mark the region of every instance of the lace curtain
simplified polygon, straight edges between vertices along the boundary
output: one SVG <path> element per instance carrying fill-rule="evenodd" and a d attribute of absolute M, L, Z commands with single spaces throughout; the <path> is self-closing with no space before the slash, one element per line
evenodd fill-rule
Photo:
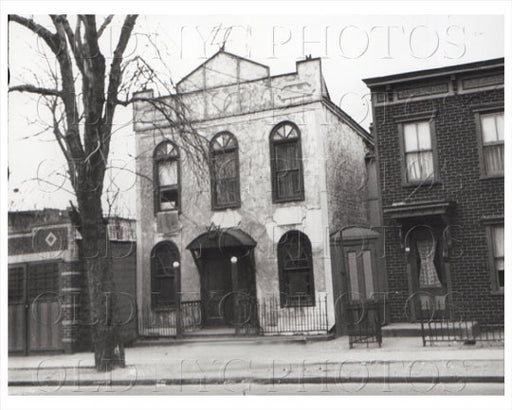
<path fill-rule="evenodd" d="M 420 265 L 419 284 L 421 288 L 441 287 L 442 286 L 440 282 L 434 262 L 436 244 L 435 240 L 433 243 L 431 239 L 424 240 L 418 240 L 416 243 L 418 252 L 420 259 Z"/>

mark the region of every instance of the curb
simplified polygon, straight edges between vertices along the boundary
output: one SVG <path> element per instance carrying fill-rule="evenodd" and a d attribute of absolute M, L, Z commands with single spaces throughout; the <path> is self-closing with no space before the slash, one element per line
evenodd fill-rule
<path fill-rule="evenodd" d="M 227 378 L 191 378 L 179 379 L 173 378 L 165 379 L 117 380 L 108 381 L 104 379 L 82 380 L 77 384 L 76 381 L 68 380 L 62 381 L 50 380 L 45 382 L 23 381 L 15 381 L 7 383 L 9 387 L 76 386 L 125 386 L 129 387 L 134 386 L 144 386 L 153 385 L 157 386 L 188 385 L 214 385 L 247 383 L 264 385 L 313 384 L 344 384 L 349 383 L 366 384 L 370 383 L 374 384 L 421 383 L 437 384 L 444 383 L 504 383 L 504 376 L 442 376 L 438 377 L 417 376 L 413 377 L 357 377 L 349 378 L 327 377 L 313 377 L 277 379 L 243 377 Z"/>

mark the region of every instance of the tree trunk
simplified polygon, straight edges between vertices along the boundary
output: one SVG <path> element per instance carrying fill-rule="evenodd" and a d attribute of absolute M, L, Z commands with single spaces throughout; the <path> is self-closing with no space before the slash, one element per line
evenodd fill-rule
<path fill-rule="evenodd" d="M 90 322 L 92 326 L 92 340 L 95 356 L 95 368 L 99 371 L 108 371 L 117 366 L 124 366 L 124 350 L 114 316 L 116 300 L 114 291 L 112 261 L 107 231 L 107 222 L 103 217 L 100 198 L 90 198 L 96 193 L 90 193 L 86 202 L 79 201 L 81 222 L 82 252 L 87 281 L 90 313 Z"/>

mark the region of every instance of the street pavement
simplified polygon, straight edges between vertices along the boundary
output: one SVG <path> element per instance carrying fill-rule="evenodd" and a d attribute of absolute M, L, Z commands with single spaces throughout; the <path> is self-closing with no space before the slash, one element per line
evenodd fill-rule
<path fill-rule="evenodd" d="M 30 394 L 91 394 L 101 392 L 112 395 L 111 389 L 121 392 L 151 391 L 155 394 L 179 394 L 183 389 L 214 390 L 214 394 L 267 394 L 279 394 L 306 386 L 314 394 L 325 394 L 324 390 L 330 388 L 333 394 L 381 394 L 376 390 L 383 389 L 382 395 L 395 388 L 395 394 L 442 394 L 446 392 L 458 394 L 503 394 L 504 364 L 503 345 L 483 345 L 467 346 L 456 344 L 423 347 L 421 338 L 386 338 L 381 348 L 376 345 L 358 345 L 352 349 L 348 349 L 348 338 L 300 343 L 269 343 L 227 339 L 226 342 L 158 345 L 126 348 L 126 368 L 117 368 L 105 374 L 96 372 L 93 367 L 93 354 L 89 352 L 69 355 L 9 357 L 9 385 L 11 394 L 23 391 Z M 236 386 L 231 391 L 225 386 Z"/>

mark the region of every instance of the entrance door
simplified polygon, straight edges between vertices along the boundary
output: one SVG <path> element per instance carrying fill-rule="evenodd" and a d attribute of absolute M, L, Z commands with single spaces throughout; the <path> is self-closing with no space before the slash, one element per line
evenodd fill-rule
<path fill-rule="evenodd" d="M 39 263 L 18 265 L 9 268 L 8 288 L 9 294 L 9 302 L 8 323 L 9 333 L 8 337 L 9 351 L 27 354 L 31 352 L 44 351 L 58 351 L 62 349 L 60 318 L 60 304 L 58 300 L 58 264 L 54 262 Z"/>
<path fill-rule="evenodd" d="M 205 326 L 224 326 L 229 324 L 229 320 L 232 316 L 232 298 L 230 294 L 232 290 L 231 275 L 231 269 L 229 256 L 217 249 L 210 249 L 205 251 L 204 260 L 204 269 L 202 275 L 202 299 L 204 303 L 205 317 Z"/>
<path fill-rule="evenodd" d="M 407 306 L 410 310 L 410 320 L 439 319 L 449 316 L 446 303 L 446 271 L 443 260 L 442 254 L 443 240 L 441 227 L 437 227 L 432 225 L 419 225 L 409 232 L 409 236 L 407 242 L 408 258 L 408 270 L 411 292 Z"/>

